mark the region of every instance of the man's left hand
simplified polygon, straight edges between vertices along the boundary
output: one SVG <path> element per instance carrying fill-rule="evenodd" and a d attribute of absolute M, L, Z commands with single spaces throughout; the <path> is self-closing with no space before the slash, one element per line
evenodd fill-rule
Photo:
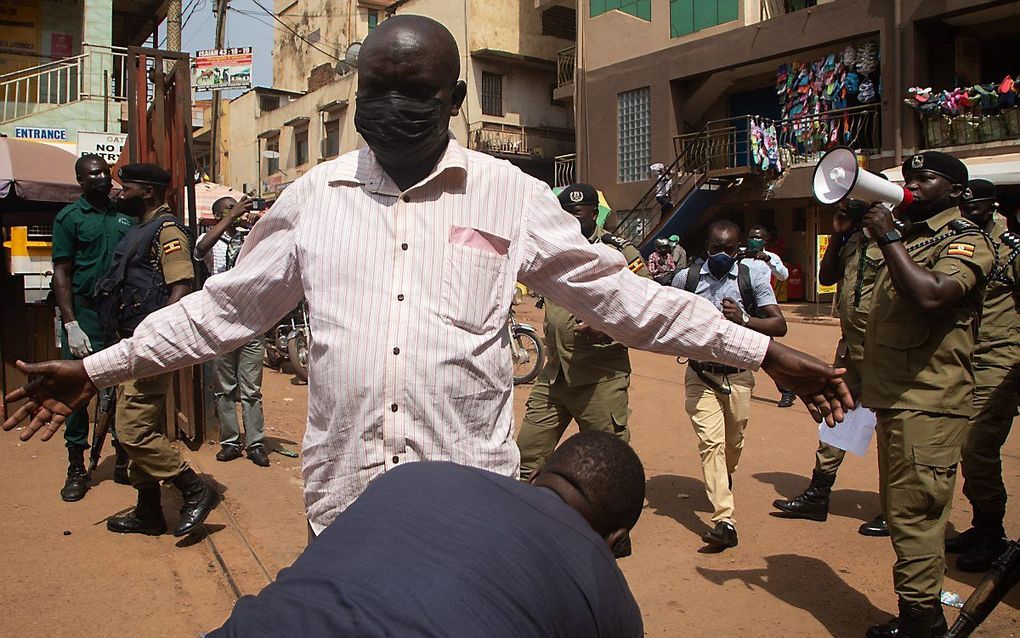
<path fill-rule="evenodd" d="M 846 372 L 845 368 L 836 369 L 811 356 L 775 341 L 771 341 L 761 368 L 776 381 L 777 385 L 793 392 L 805 403 L 813 419 L 820 423 L 823 419 L 830 428 L 843 420 L 844 411 L 854 408 L 854 402 L 849 389 L 841 377 Z"/>
<path fill-rule="evenodd" d="M 722 312 L 725 318 L 739 325 L 743 325 L 743 310 L 733 299 L 727 298 L 722 299 Z"/>

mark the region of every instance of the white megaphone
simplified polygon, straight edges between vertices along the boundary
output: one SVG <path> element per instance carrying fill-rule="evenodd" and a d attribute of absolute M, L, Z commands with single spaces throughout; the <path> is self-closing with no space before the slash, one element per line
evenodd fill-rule
<path fill-rule="evenodd" d="M 860 200 L 871 203 L 876 202 L 885 205 L 889 210 L 909 206 L 913 201 L 913 194 L 906 189 L 866 170 L 860 168 L 856 155 L 851 149 L 844 147 L 837 147 L 825 153 L 816 166 L 813 176 L 813 193 L 816 200 L 824 205 L 832 205 L 849 198 Z"/>

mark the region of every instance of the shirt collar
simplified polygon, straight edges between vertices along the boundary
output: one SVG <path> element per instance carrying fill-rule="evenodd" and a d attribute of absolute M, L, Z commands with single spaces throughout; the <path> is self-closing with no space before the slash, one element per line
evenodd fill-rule
<path fill-rule="evenodd" d="M 357 151 L 333 160 L 328 179 L 329 185 L 352 184 L 366 186 L 370 192 L 396 197 L 403 193 L 378 162 L 370 148 L 366 146 Z M 428 175 L 423 180 L 406 190 L 409 192 L 432 181 L 447 172 L 458 175 L 461 180 L 466 178 L 468 159 L 464 149 L 457 141 L 453 133 L 449 131 L 449 142 L 443 154 Z"/>
<path fill-rule="evenodd" d="M 157 208 L 145 214 L 138 222 L 143 224 L 153 220 L 159 216 L 166 213 L 170 213 L 170 208 L 168 204 L 165 203 Z"/>
<path fill-rule="evenodd" d="M 931 217 L 924 222 L 931 230 L 936 233 L 944 227 L 951 221 L 962 216 L 959 210 L 959 208 L 954 206 L 943 211 Z"/>

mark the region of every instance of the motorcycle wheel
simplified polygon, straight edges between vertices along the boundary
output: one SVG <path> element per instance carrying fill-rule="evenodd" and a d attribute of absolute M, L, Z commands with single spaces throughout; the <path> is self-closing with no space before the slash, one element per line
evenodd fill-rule
<path fill-rule="evenodd" d="M 299 329 L 291 337 L 288 341 L 288 354 L 295 373 L 302 381 L 308 381 L 308 371 L 307 367 L 308 347 L 307 337 L 304 331 Z"/>
<path fill-rule="evenodd" d="M 544 366 L 545 362 L 545 351 L 544 346 L 536 334 L 528 330 L 515 328 L 512 336 L 521 355 L 519 360 L 512 353 L 514 367 L 513 378 L 514 385 L 530 383 L 536 378 Z"/>

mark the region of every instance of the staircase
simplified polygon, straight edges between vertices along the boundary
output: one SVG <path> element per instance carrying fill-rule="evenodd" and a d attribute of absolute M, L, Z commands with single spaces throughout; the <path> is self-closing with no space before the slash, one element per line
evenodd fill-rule
<path fill-rule="evenodd" d="M 0 106 L 0 125 L 23 119 L 67 105 L 87 100 L 102 100 L 125 101 L 127 97 L 127 80 L 126 49 L 118 47 L 107 47 L 85 44 L 82 54 L 9 73 L 0 76 L 0 95 L 2 99 Z"/>

